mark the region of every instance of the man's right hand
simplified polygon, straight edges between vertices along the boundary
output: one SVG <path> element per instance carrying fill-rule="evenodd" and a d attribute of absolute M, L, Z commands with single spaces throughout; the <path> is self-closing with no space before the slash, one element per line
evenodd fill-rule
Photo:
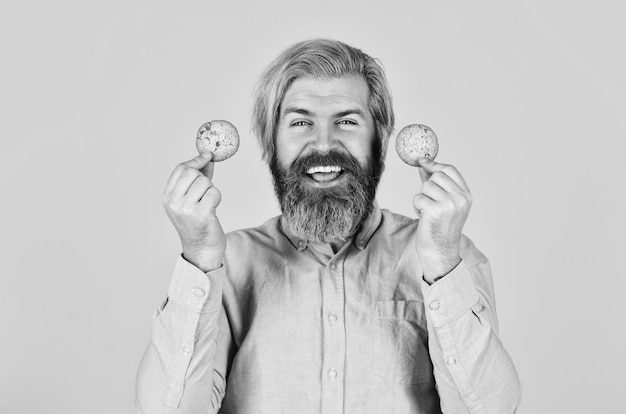
<path fill-rule="evenodd" d="M 167 214 L 177 231 L 181 240 L 184 258 L 205 272 L 216 269 L 221 266 L 227 239 L 216 215 L 216 209 L 221 200 L 221 192 L 213 186 L 212 180 L 213 172 L 212 153 L 200 155 L 186 162 L 180 164 L 174 169 L 167 182 L 163 197 L 163 203 Z"/>

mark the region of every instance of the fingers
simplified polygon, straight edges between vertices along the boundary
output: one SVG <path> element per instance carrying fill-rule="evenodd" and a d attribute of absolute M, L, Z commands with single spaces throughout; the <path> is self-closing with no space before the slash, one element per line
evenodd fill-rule
<path fill-rule="evenodd" d="M 216 209 L 221 201 L 221 192 L 215 187 L 210 179 L 196 170 L 189 168 L 182 173 L 173 189 L 169 192 L 164 193 L 163 198 L 163 204 L 169 215 L 180 216 L 193 216 L 199 214 L 204 216 L 208 213 L 210 215 L 215 216 Z"/>
<path fill-rule="evenodd" d="M 221 200 L 221 192 L 215 187 L 210 179 L 203 175 L 199 175 L 191 185 L 185 196 L 185 197 L 191 201 L 197 202 L 204 205 L 209 209 L 209 212 L 213 212 L 219 204 Z"/>
<path fill-rule="evenodd" d="M 416 195 L 414 199 L 414 207 L 419 217 L 424 217 L 425 214 L 430 216 L 433 214 L 447 216 L 452 216 L 456 214 L 460 214 L 466 216 L 472 203 L 472 196 L 462 176 L 453 166 L 439 163 L 425 159 L 420 159 L 420 174 L 423 181 L 420 194 Z"/>
<path fill-rule="evenodd" d="M 428 181 L 422 184 L 430 183 L 435 184 L 441 188 L 445 191 L 449 193 L 463 193 L 467 191 L 462 188 L 453 180 L 449 176 L 442 172 L 437 172 L 432 174 Z"/>
<path fill-rule="evenodd" d="M 422 185 L 421 194 L 422 194 L 432 200 L 436 201 L 440 201 L 445 199 L 449 197 L 449 193 L 431 180 L 429 180 Z"/>
<path fill-rule="evenodd" d="M 434 174 L 440 172 L 446 175 L 457 184 L 457 186 L 465 191 L 470 192 L 469 187 L 462 176 L 454 166 L 435 162 L 426 158 L 417 159 L 420 172 L 420 176 L 423 182 L 427 181 Z"/>
<path fill-rule="evenodd" d="M 188 190 L 185 195 L 192 201 L 200 201 L 205 194 L 209 188 L 213 187 L 211 180 L 207 177 L 203 175 L 198 175 L 190 186 Z"/>
<path fill-rule="evenodd" d="M 201 172 L 193 168 L 185 168 L 180 174 L 175 184 L 170 192 L 174 197 L 181 197 L 187 194 L 197 179 L 204 176 Z"/>
<path fill-rule="evenodd" d="M 194 171 L 199 172 L 212 180 L 213 172 L 212 153 L 208 152 L 201 155 L 199 155 L 190 160 L 177 165 L 171 174 L 166 185 L 164 193 L 166 194 L 172 192 L 175 188 L 179 187 L 178 182 L 184 174 L 195 176 L 191 181 L 188 177 L 185 181 L 187 185 L 184 189 L 183 194 L 186 193 L 189 187 L 197 175 Z"/>
<path fill-rule="evenodd" d="M 417 218 L 421 218 L 423 209 L 425 211 L 432 209 L 436 202 L 425 195 L 420 193 L 415 196 L 413 202 L 414 208 L 417 215 Z"/>
<path fill-rule="evenodd" d="M 472 203 L 472 194 L 458 187 L 456 183 L 443 174 L 435 173 L 430 179 L 422 185 L 421 194 L 436 202 L 451 202 L 453 206 L 461 207 Z"/>
<path fill-rule="evenodd" d="M 211 186 L 204 194 L 199 202 L 199 204 L 206 208 L 208 213 L 214 215 L 217 207 L 221 201 L 221 192 L 216 187 Z"/>

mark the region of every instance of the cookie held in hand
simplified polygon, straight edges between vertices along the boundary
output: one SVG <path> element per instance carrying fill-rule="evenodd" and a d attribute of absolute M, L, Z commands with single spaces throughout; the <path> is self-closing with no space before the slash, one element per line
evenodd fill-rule
<path fill-rule="evenodd" d="M 399 132 L 396 138 L 396 151 L 401 159 L 410 166 L 418 166 L 417 158 L 426 158 L 433 160 L 437 154 L 439 146 L 437 137 L 433 131 L 428 126 L 417 124 L 413 124 L 405 127 Z"/>
<path fill-rule="evenodd" d="M 200 154 L 207 152 L 213 153 L 212 162 L 218 162 L 227 159 L 234 155 L 238 149 L 240 140 L 237 130 L 230 122 L 222 120 L 217 120 L 203 123 L 198 131 L 196 141 L 196 147 Z"/>

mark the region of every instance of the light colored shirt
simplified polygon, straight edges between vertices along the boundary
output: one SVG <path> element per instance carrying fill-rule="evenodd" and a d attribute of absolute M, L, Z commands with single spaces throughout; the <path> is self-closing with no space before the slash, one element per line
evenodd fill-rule
<path fill-rule="evenodd" d="M 151 341 L 140 365 L 137 382 L 137 405 L 144 414 L 171 413 L 275 414 L 280 413 L 368 414 L 377 413 L 513 413 L 521 399 L 521 386 L 514 366 L 499 338 L 491 273 L 487 258 L 463 235 L 461 249 L 462 262 L 448 274 L 431 285 L 424 281 L 414 238 L 418 221 L 376 208 L 359 232 L 335 253 L 330 245 L 314 244 L 284 235 L 279 216 L 257 228 L 229 233 L 223 267 L 206 274 L 180 257 L 177 262 L 167 300 L 155 311 Z"/>

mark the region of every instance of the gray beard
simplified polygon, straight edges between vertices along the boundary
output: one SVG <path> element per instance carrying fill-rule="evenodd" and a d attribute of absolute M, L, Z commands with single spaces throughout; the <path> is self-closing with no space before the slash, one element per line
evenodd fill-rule
<path fill-rule="evenodd" d="M 379 175 L 374 173 L 376 166 L 370 161 L 365 168 L 361 167 L 356 159 L 347 154 L 332 152 L 328 154 L 313 154 L 298 160 L 288 169 L 281 168 L 274 160 L 270 166 L 274 180 L 274 187 L 282 210 L 284 231 L 291 236 L 313 242 L 328 243 L 345 241 L 355 233 L 372 211 Z M 329 188 L 317 188 L 307 184 L 305 172 L 312 165 L 338 165 L 344 168 L 345 181 Z"/>

